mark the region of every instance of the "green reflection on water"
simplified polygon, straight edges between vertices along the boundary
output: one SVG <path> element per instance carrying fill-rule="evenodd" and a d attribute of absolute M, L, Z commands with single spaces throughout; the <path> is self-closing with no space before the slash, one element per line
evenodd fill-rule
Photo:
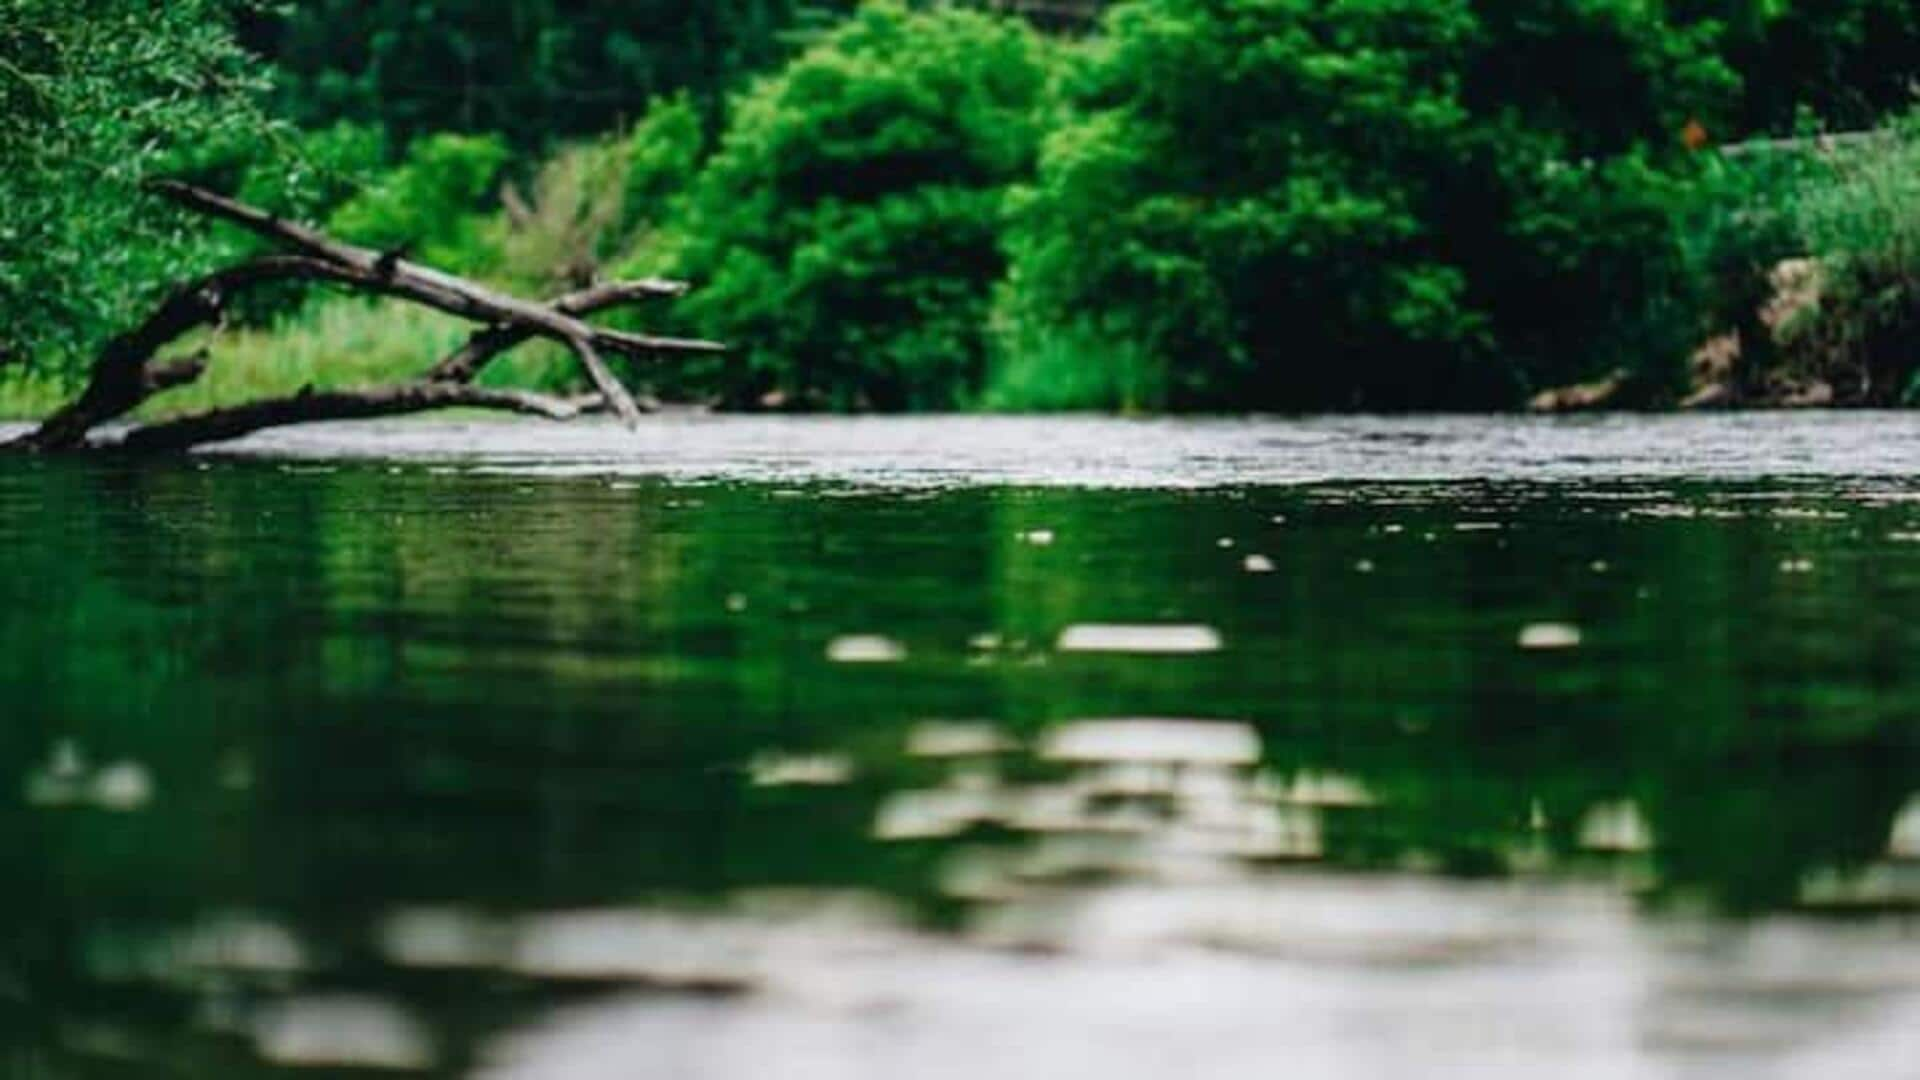
<path fill-rule="evenodd" d="M 875 810 L 890 793 L 935 782 L 938 771 L 901 753 L 909 731 L 928 718 L 984 718 L 1025 741 L 1072 719 L 1129 715 L 1236 719 L 1258 727 L 1269 771 L 1355 777 L 1378 805 L 1326 815 L 1323 860 L 1336 866 L 1620 876 L 1655 906 L 1678 900 L 1740 915 L 1802 904 L 1809 875 L 1862 868 L 1885 856 L 1891 823 L 1920 783 L 1920 678 L 1913 665 L 1920 572 L 1914 504 L 1798 488 L 1641 489 L 1378 487 L 1168 493 L 1056 490 L 908 492 L 539 480 L 408 467 L 220 463 L 162 468 L 8 461 L 0 471 L 0 775 L 6 992 L 22 1005 L 4 1038 L 39 1047 L 80 1014 L 139 1016 L 147 1033 L 185 1023 L 181 995 L 100 975 L 114 941 L 218 911 L 270 911 L 325 948 L 333 979 L 402 986 L 366 945 L 372 921 L 400 904 L 446 903 L 499 912 L 710 897 L 762 886 L 858 886 L 900 897 L 936 926 L 956 913 L 938 889 L 943 844 L 872 840 Z M 1064 654 L 1053 647 L 1063 628 L 1082 623 L 1202 624 L 1220 632 L 1223 650 L 1193 655 Z M 93 794 L 34 794 L 65 754 L 68 772 L 127 762 L 150 781 L 150 795 L 109 810 Z M 774 752 L 847 755 L 852 778 L 834 786 L 756 787 L 748 766 Z M 1631 801 L 1655 842 L 1644 852 L 1594 853 L 1581 832 L 1596 806 Z M 849 634 L 885 635 L 906 649 L 898 664 L 834 664 L 828 645 Z M 1520 629 L 1543 621 L 1580 627 L 1577 649 L 1519 649 Z M 461 1004 L 480 1028 L 517 1006 Z M 190 1075 L 201 1049 L 154 1050 Z M 1052 766 L 1022 758 L 1013 775 L 1045 777 Z"/>

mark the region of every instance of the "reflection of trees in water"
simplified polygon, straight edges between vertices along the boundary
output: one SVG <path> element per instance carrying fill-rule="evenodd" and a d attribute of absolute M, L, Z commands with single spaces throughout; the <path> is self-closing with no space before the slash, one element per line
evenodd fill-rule
<path fill-rule="evenodd" d="M 1231 644 L 1221 657 L 1165 663 L 1070 661 L 1008 677 L 1023 713 L 1058 718 L 1136 713 L 1251 717 L 1260 724 L 1274 765 L 1342 770 L 1363 777 L 1395 811 L 1329 834 L 1330 848 L 1357 862 L 1389 863 L 1415 850 L 1461 872 L 1497 870 L 1496 852 L 1537 815 L 1553 848 L 1573 852 L 1587 807 L 1632 798 L 1653 823 L 1663 886 L 1745 910 L 1789 904 L 1810 869 L 1860 865 L 1883 851 L 1889 822 L 1912 788 L 1914 684 L 1892 659 L 1915 635 L 1891 615 L 1914 586 L 1870 540 L 1897 526 L 1898 515 L 1850 505 L 1846 521 L 1776 517 L 1773 503 L 1699 501 L 1733 517 L 1632 516 L 1636 502 L 1487 491 L 1428 502 L 1417 490 L 1321 491 L 1302 499 L 1072 496 L 1012 503 L 1003 537 L 1044 527 L 1058 538 L 1045 548 L 1006 542 L 1004 622 L 1043 642 L 1049 629 L 1070 620 L 1209 616 Z M 1567 619 L 1591 629 L 1584 649 L 1535 655 L 1512 647 L 1517 629 L 1539 618 Z M 1231 568 L 1248 551 L 1268 556 L 1275 573 L 1237 576 Z M 1817 583 L 1776 571 L 1785 561 L 1810 558 L 1822 570 Z"/>
<path fill-rule="evenodd" d="M 1649 860 L 1655 892 L 1753 912 L 1797 904 L 1808 875 L 1875 864 L 1915 776 L 1914 681 L 1899 665 L 1915 634 L 1896 618 L 1920 586 L 1888 544 L 1898 513 L 1850 503 L 1846 521 L 1786 518 L 1703 491 L 1672 502 L 1737 510 L 1735 517 L 1629 516 L 1621 504 L 1568 495 L 1470 491 L 1431 501 L 1410 490 L 1211 493 L 1016 491 L 897 495 L 618 483 L 214 463 L 205 471 L 50 465 L 0 477 L 1 529 L 11 572 L 0 584 L 0 760 L 16 784 L 68 738 L 98 761 L 135 760 L 152 775 L 154 798 L 134 813 L 84 807 L 2 809 L 6 976 L 31 1002 L 7 1040 L 49 1048 L 77 1017 L 125 1022 L 169 1061 L 205 1003 L 267 994 L 260 986 L 105 980 L 88 959 L 108 941 L 166 939 L 217 911 L 269 912 L 321 959 L 296 984 L 404 996 L 451 1045 L 548 993 L 521 985 L 480 993 L 457 977 L 397 970 L 378 949 L 379 926 L 395 906 L 451 903 L 497 914 L 798 885 L 875 888 L 946 922 L 969 901 L 951 890 L 958 839 L 879 844 L 870 828 L 888 798 L 940 784 L 940 768 L 901 749 L 924 719 L 981 717 L 1026 746 L 1073 720 L 1126 715 L 1194 716 L 1252 724 L 1271 784 L 1350 776 L 1376 803 L 1313 814 L 1319 856 L 1346 869 L 1426 866 L 1457 874 L 1506 874 L 1542 852 L 1556 872 Z M 1055 652 L 1069 624 L 1204 624 L 1225 639 L 1220 652 L 1162 656 Z M 844 756 L 852 775 L 836 787 L 754 785 L 745 766 L 771 752 Z M 1596 807 L 1625 803 L 1643 817 L 1653 851 L 1601 856 L 1582 837 Z M 904 647 L 899 663 L 832 664 L 829 641 L 882 633 Z M 1546 618 L 1585 628 L 1582 646 L 1549 654 L 1515 648 L 1517 629 Z M 1059 782 L 1045 755 L 1007 760 L 1001 780 L 1017 789 Z"/>

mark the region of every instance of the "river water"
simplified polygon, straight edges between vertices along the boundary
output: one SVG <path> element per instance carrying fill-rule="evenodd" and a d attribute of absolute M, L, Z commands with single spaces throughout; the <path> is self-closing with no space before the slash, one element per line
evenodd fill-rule
<path fill-rule="evenodd" d="M 414 1076 L 499 1078 L 1397 1076 L 1920 1077 L 1920 417 L 1856 413 L 1574 420 L 796 420 L 660 418 L 641 427 L 438 421 L 293 428 L 178 462 L 0 460 L 0 1076 Z"/>

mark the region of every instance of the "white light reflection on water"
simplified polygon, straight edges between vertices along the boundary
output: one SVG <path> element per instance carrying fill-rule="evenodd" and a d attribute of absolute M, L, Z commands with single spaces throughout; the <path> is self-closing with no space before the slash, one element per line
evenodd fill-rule
<path fill-rule="evenodd" d="M 1317 864 L 1341 817 L 1390 803 L 1394 791 L 1315 766 L 1262 773 L 1250 730 L 1224 724 L 1220 744 L 1247 743 L 1207 761 L 1193 727 L 1176 732 L 1174 755 L 1057 752 L 1096 727 L 1012 735 L 985 724 L 917 730 L 916 766 L 954 763 L 945 781 L 882 797 L 867 827 L 911 857 L 943 845 L 929 884 L 967 912 L 956 933 L 934 933 L 879 910 L 828 919 L 806 898 L 766 911 L 747 898 L 704 913 L 641 907 L 480 915 L 460 909 L 401 912 L 380 928 L 376 948 L 397 967 L 470 970 L 484 981 L 575 984 L 621 997 L 527 1014 L 488 1047 L 482 1075 L 545 1078 L 612 1076 L 1143 1076 L 1281 1071 L 1310 1075 L 1427 1075 L 1451 1065 L 1494 1076 L 1880 1076 L 1920 1055 L 1913 923 L 1884 918 L 1848 923 L 1789 917 L 1733 926 L 1646 915 L 1621 892 L 1626 876 L 1545 880 L 1517 849 L 1504 882 L 1445 881 L 1404 873 L 1349 874 Z M 437 426 L 289 432 L 253 445 L 408 457 L 452 454 L 459 465 L 536 476 L 584 472 L 727 479 L 771 475 L 853 484 L 1044 483 L 1143 486 L 1441 477 L 1851 476 L 1820 487 L 1866 504 L 1903 502 L 1920 452 L 1909 417 L 1763 418 L 1797 453 L 1721 419 L 1595 424 L 1474 420 L 1481 433 L 1430 420 L 1068 425 L 1054 437 L 1011 421 L 715 421 L 684 448 L 581 430 L 576 458 L 548 466 L 530 430 L 485 424 L 450 440 Z M 181 940 L 182 962 L 207 981 L 265 994 L 340 977 L 325 949 L 267 925 L 229 924 Z M 1912 803 L 1892 827 L 1886 859 L 1857 872 L 1811 875 L 1800 896 L 1807 907 L 1872 914 L 1920 900 L 1920 811 Z M 1833 516 L 1750 504 L 1809 492 L 1672 494 L 1570 487 L 1563 495 L 1597 517 L 1639 516 L 1632 500 L 1653 500 L 1652 529 L 1669 516 L 1828 524 Z M 1661 840 L 1636 804 L 1534 806 L 1530 829 L 1564 823 L 1597 861 L 1642 867 Z M 91 827 L 100 805 L 140 806 L 124 776 L 92 793 L 95 769 L 53 756 L 26 800 L 62 826 Z M 745 776 L 773 788 L 883 783 L 834 757 L 747 760 Z M 1401 574 L 1434 529 L 1390 524 L 1331 566 Z M 1856 568 L 1834 550 L 1762 564 L 1795 597 Z M 1567 550 L 1565 565 L 1643 589 L 1632 549 Z M 1486 643 L 1499 651 L 1552 645 L 1524 639 L 1528 619 L 1559 611 L 1550 605 L 1489 622 Z M 1219 553 L 1214 530 L 1188 538 L 1226 575 L 1255 544 L 1297 560 L 1251 526 L 1238 547 Z M 994 659 L 1041 655 L 1058 639 L 980 636 L 969 647 Z M 1095 547 L 1078 523 L 1062 523 L 1055 548 L 1023 557 L 1046 566 Z M 963 454 L 917 450 L 907 436 L 954 429 L 980 436 Z M 1618 624 L 1574 608 L 1593 635 L 1569 660 L 1615 647 Z M 1313 509 L 1343 497 L 1330 489 L 1296 512 L 1289 534 L 1313 527 Z M 1259 638 L 1222 618 L 1239 660 Z M 938 637 L 913 635 L 916 663 L 939 659 Z M 1139 608 L 1122 617 L 1213 617 L 1213 612 Z M 1601 450 L 1575 463 L 1550 456 L 1573 440 Z M 176 799 L 176 772 L 159 771 L 158 807 Z M 871 641 L 836 658 L 900 658 Z M 748 594 L 711 592 L 712 603 L 740 613 Z M 1394 499 L 1354 486 L 1346 497 L 1387 507 Z M 1560 623 L 1559 648 L 1581 643 L 1577 626 Z M 1431 490 L 1403 494 L 1406 503 L 1452 497 Z M 1061 671 L 1105 662 L 1064 658 Z M 1066 770 L 1034 780 L 1036 764 Z M 1546 671 L 1562 658 L 1526 658 Z"/>
<path fill-rule="evenodd" d="M 907 654 L 905 646 L 894 640 L 881 635 L 863 634 L 837 636 L 827 645 L 826 656 L 831 662 L 855 664 L 894 663 L 904 660 Z"/>
<path fill-rule="evenodd" d="M 870 949 L 824 938 L 763 969 L 753 993 L 725 998 L 634 996 L 556 1012 L 493 1043 L 478 1074 L 491 1080 L 597 1080 L 616 1077 L 968 1077 L 1234 1077 L 1282 1071 L 1299 1076 L 1421 1076 L 1466 1069 L 1476 1076 L 1666 1077 L 1675 1075 L 1819 1077 L 1895 1075 L 1917 1048 L 1913 1023 L 1920 1018 L 1920 963 L 1898 935 L 1870 926 L 1810 926 L 1780 919 L 1742 932 L 1642 923 L 1622 898 L 1592 888 L 1310 874 L 1204 885 L 1126 885 L 1081 890 L 1067 924 L 1074 930 L 1043 952 L 955 939 L 867 934 Z"/>
<path fill-rule="evenodd" d="M 1062 653 L 1186 654 L 1214 652 L 1222 648 L 1222 638 L 1213 628 L 1199 625 L 1105 624 L 1077 624 L 1066 627 L 1060 634 L 1056 647 Z"/>
<path fill-rule="evenodd" d="M 269 1063 L 306 1070 L 322 1068 L 417 1072 L 432 1068 L 437 1056 L 426 1028 L 402 1006 L 382 998 L 353 995 L 295 997 L 266 1008 L 255 1025 L 254 1038 L 258 1054 Z"/>
<path fill-rule="evenodd" d="M 1615 882 L 1526 874 L 1478 883 L 1397 872 L 1353 873 L 1315 866 L 1323 816 L 1370 812 L 1380 799 L 1354 778 L 1312 769 L 1281 777 L 1261 767 L 1256 733 L 1232 722 L 1147 719 L 1083 721 L 1048 732 L 1035 753 L 1068 769 L 1056 780 L 1008 780 L 1001 764 L 1016 744 L 965 724 L 923 724 L 908 742 L 948 771 L 942 786 L 899 793 L 881 805 L 875 831 L 891 843 L 920 844 L 989 823 L 1023 838 L 1013 845 L 966 842 L 947 848 L 939 886 L 970 912 L 954 934 L 917 929 L 887 907 L 792 895 L 778 908 L 744 901 L 725 911 L 564 913 L 526 920 L 513 967 L 559 976 L 626 975 L 650 991 L 555 1011 L 494 1040 L 480 1057 L 485 1080 L 900 1076 L 920 1078 L 1236 1077 L 1281 1071 L 1302 1076 L 1660 1077 L 1894 1075 L 1920 1046 L 1920 959 L 1901 924 L 1776 918 L 1740 925 L 1676 916 L 1650 919 Z M 1598 804 L 1587 815 L 1594 846 L 1640 851 L 1630 804 Z M 659 986 L 728 991 L 727 995 L 659 994 Z"/>
<path fill-rule="evenodd" d="M 1920 420 L 1911 413 L 1773 414 L 1580 417 L 1334 417 L 1307 419 L 1119 419 L 1092 417 L 769 417 L 660 415 L 630 432 L 616 424 L 422 419 L 305 425 L 260 433 L 216 451 L 315 460 L 362 458 L 448 463 L 530 476 L 654 476 L 685 480 L 745 480 L 874 484 L 896 487 L 1000 484 L 1138 488 L 1404 480 L 1585 480 L 1643 476 L 1719 480 L 1823 476 L 1907 478 L 1920 471 Z"/>

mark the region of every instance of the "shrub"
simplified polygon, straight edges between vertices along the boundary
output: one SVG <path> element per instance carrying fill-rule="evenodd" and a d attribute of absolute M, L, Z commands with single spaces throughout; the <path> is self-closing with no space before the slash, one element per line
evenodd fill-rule
<path fill-rule="evenodd" d="M 1644 364 L 1654 338 L 1675 371 L 1685 331 L 1659 332 L 1686 284 L 1681 232 L 1692 166 L 1678 158 L 1680 124 L 1724 105 L 1734 82 L 1711 54 L 1711 27 L 1670 24 L 1648 5 L 1614 2 L 1498 4 L 1420 0 L 1132 0 L 1110 10 L 1104 32 L 1067 85 L 1072 117 L 1046 141 L 1036 186 L 1022 200 L 999 322 L 1014 355 L 1055 334 L 1086 344 L 1061 355 L 1155 357 L 1169 406 L 1289 409 L 1451 407 L 1512 403 L 1527 386 L 1577 377 L 1627 357 Z"/>
<path fill-rule="evenodd" d="M 1792 191 L 1788 211 L 1801 251 L 1819 260 L 1810 302 L 1779 328 L 1779 341 L 1790 362 L 1833 386 L 1844 397 L 1875 404 L 1905 403 L 1912 398 L 1920 354 L 1920 112 L 1915 110 L 1868 138 L 1816 152 L 1803 171 L 1801 184 Z"/>
<path fill-rule="evenodd" d="M 529 295 L 546 295 L 593 281 L 605 259 L 620 249 L 625 235 L 619 227 L 624 211 L 624 144 L 613 138 L 564 146 L 539 166 L 526 188 L 509 183 L 503 194 L 505 212 L 490 224 L 491 245 L 498 254 L 497 276 L 506 284 Z"/>
<path fill-rule="evenodd" d="M 989 295 L 1005 266 L 1000 244 L 1008 184 L 1029 176 L 1043 126 L 1051 55 L 1049 45 L 1019 22 L 945 8 L 918 14 L 892 2 L 866 6 L 782 71 L 755 84 L 734 102 L 732 123 L 689 193 L 673 226 L 677 268 L 700 288 L 681 308 L 698 331 L 748 346 L 728 387 L 736 398 L 774 393 L 804 405 L 890 409 L 955 407 L 973 401 L 982 383 Z"/>
<path fill-rule="evenodd" d="M 705 127 L 692 100 L 684 94 L 656 102 L 627 137 L 621 232 L 630 235 L 660 223 L 668 215 L 675 200 L 687 190 L 704 159 L 707 144 Z"/>
<path fill-rule="evenodd" d="M 512 288 L 542 294 L 578 286 L 601 275 L 603 268 L 613 267 L 615 276 L 635 276 L 663 269 L 663 254 L 652 241 L 661 222 L 669 215 L 699 167 L 703 148 L 703 126 L 690 100 L 682 96 L 659 101 L 631 132 L 563 146 L 536 169 L 528 185 L 509 184 L 505 191 L 506 212 L 493 223 L 492 242 L 499 254 L 498 277 Z"/>
<path fill-rule="evenodd" d="M 383 249 L 405 249 L 421 261 L 469 273 L 486 271 L 497 261 L 497 255 L 485 241 L 482 213 L 491 208 L 498 178 L 510 155 L 504 141 L 496 137 L 443 133 L 420 138 L 410 145 L 403 161 L 332 212 L 327 221 L 327 229 L 346 240 Z"/>

